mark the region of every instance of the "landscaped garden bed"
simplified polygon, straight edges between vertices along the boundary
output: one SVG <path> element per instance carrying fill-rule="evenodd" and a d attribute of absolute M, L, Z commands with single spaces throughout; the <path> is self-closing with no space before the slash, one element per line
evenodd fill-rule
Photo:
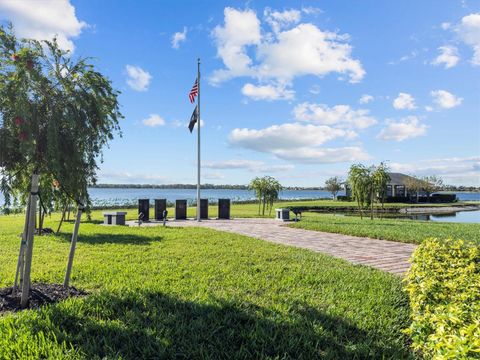
<path fill-rule="evenodd" d="M 9 287 L 0 289 L 0 316 L 4 313 L 24 310 L 29 309 L 37 309 L 44 305 L 53 304 L 71 297 L 85 296 L 87 292 L 74 288 L 76 287 L 64 287 L 59 284 L 51 284 L 37 283 L 32 285 L 28 305 L 25 309 L 20 306 L 20 292 L 16 292 L 13 287 Z"/>

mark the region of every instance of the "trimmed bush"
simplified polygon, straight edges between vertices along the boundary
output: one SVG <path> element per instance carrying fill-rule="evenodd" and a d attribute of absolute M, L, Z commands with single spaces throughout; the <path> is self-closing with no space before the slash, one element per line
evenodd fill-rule
<path fill-rule="evenodd" d="M 412 338 L 414 350 L 427 358 L 440 359 L 463 359 L 480 358 L 480 249 L 478 245 L 460 240 L 446 240 L 442 241 L 432 238 L 424 241 L 414 252 L 411 268 L 406 279 L 407 284 L 406 288 L 410 297 L 412 324 L 405 332 Z"/>
<path fill-rule="evenodd" d="M 337 197 L 338 202 L 339 201 L 352 201 L 352 200 L 351 196 L 339 195 Z"/>

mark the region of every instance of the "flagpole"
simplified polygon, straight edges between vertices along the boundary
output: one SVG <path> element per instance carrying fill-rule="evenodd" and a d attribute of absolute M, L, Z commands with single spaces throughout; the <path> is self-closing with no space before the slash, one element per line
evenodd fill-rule
<path fill-rule="evenodd" d="M 197 221 L 199 222 L 201 221 L 200 210 L 200 178 L 201 174 L 200 169 L 201 169 L 200 142 L 200 130 L 201 126 L 200 107 L 200 58 L 197 59 L 198 63 L 197 72 L 198 87 L 197 110 Z"/>

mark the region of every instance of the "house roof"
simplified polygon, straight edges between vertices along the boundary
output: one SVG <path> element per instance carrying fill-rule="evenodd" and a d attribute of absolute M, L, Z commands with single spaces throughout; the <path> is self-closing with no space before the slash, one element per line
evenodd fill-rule
<path fill-rule="evenodd" d="M 405 174 L 389 172 L 390 179 L 389 184 L 404 185 L 406 181 L 406 179 L 413 179 L 413 177 Z"/>

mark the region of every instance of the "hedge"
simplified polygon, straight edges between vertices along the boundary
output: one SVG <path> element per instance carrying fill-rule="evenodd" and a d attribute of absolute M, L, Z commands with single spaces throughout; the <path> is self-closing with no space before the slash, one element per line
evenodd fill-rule
<path fill-rule="evenodd" d="M 467 359 L 480 358 L 480 249 L 478 245 L 460 240 L 450 240 L 426 239 L 414 252 L 411 268 L 405 280 L 407 284 L 406 289 L 409 294 L 412 322 L 410 327 L 406 331 L 413 341 L 412 346 L 423 357 L 437 359 Z"/>

